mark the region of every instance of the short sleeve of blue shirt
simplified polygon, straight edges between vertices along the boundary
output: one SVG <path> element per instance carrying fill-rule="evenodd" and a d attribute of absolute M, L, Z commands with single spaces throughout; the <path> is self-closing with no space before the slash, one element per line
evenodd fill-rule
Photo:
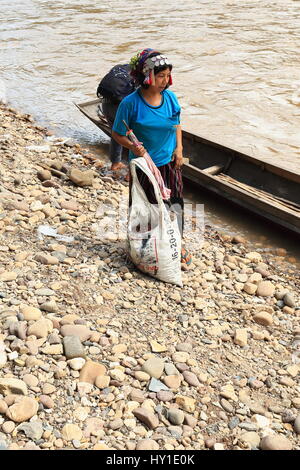
<path fill-rule="evenodd" d="M 176 127 L 180 122 L 180 113 L 181 109 L 176 96 L 171 90 L 164 90 L 162 93 L 162 100 L 160 106 L 152 106 L 147 103 L 140 93 L 139 89 L 134 92 L 123 99 L 119 106 L 113 126 L 113 130 L 120 135 L 126 135 L 126 128 L 123 122 L 123 119 L 133 131 L 136 136 L 146 149 L 150 155 L 157 167 L 164 165 L 170 162 L 177 144 L 176 139 Z M 135 158 L 133 153 L 129 151 L 129 159 Z"/>

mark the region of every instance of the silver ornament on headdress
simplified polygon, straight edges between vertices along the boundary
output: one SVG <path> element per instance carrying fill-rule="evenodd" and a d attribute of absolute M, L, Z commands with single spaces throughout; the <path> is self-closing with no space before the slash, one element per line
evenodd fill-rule
<path fill-rule="evenodd" d="M 154 69 L 154 67 L 157 67 L 165 65 L 170 65 L 170 63 L 165 55 L 158 55 L 147 59 L 144 64 L 142 72 L 146 75 L 148 74 L 150 70 Z"/>

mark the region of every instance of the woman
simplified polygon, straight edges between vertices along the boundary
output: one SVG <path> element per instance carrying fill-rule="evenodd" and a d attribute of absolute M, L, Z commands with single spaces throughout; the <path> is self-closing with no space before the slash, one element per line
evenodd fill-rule
<path fill-rule="evenodd" d="M 183 233 L 183 211 L 184 207 L 182 189 L 182 177 L 181 168 L 183 164 L 182 143 L 182 133 L 180 123 L 180 108 L 175 94 L 167 89 L 172 83 L 172 67 L 167 58 L 159 52 L 152 49 L 146 49 L 130 60 L 131 74 L 139 88 L 121 101 L 113 126 L 112 137 L 121 145 L 129 149 L 129 160 L 136 157 L 143 157 L 146 150 L 161 173 L 165 186 L 172 190 L 168 205 L 176 213 L 181 236 Z M 146 175 L 138 168 L 137 175 L 150 203 L 157 204 L 152 185 Z M 126 136 L 126 129 L 123 120 L 127 123 L 141 143 L 139 147 L 134 146 Z M 191 260 L 186 250 L 182 249 L 182 261 L 190 265 Z"/>

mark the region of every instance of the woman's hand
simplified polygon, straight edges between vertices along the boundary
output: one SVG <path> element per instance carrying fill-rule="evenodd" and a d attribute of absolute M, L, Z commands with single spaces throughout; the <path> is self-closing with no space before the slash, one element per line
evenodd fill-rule
<path fill-rule="evenodd" d="M 141 157 L 145 155 L 146 149 L 143 147 L 142 142 L 139 142 L 140 145 L 138 147 L 133 144 L 128 138 L 127 136 L 123 136 L 119 134 L 114 131 L 112 131 L 112 136 L 115 141 L 121 145 L 132 151 L 136 156 Z"/>
<path fill-rule="evenodd" d="M 134 154 L 135 155 L 139 157 L 143 157 L 146 152 L 146 150 L 143 146 L 141 142 L 139 146 L 137 146 L 133 145 L 131 149 Z"/>
<path fill-rule="evenodd" d="M 184 162 L 183 160 L 183 156 L 182 149 L 178 148 L 176 148 L 173 155 L 174 155 L 175 164 L 175 168 L 177 169 L 181 168 Z"/>

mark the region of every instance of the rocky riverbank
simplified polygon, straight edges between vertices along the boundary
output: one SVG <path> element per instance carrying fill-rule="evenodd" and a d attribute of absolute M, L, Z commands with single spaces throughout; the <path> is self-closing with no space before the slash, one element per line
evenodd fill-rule
<path fill-rule="evenodd" d="M 206 227 L 201 250 L 187 232 L 186 243 L 192 247 L 193 265 L 183 272 L 183 289 L 156 281 L 138 272 L 126 257 L 124 234 L 111 229 L 103 239 L 99 226 L 119 217 L 119 201 L 128 197 L 128 184 L 121 179 L 115 180 L 106 175 L 101 163 L 93 161 L 87 150 L 68 140 L 60 139 L 35 123 L 31 117 L 0 105 L 0 449 L 164 449 L 168 450 L 203 449 L 300 449 L 300 336 L 299 281 L 297 269 L 279 249 L 276 255 L 262 256 L 243 240 L 220 235 L 210 227 Z"/>

